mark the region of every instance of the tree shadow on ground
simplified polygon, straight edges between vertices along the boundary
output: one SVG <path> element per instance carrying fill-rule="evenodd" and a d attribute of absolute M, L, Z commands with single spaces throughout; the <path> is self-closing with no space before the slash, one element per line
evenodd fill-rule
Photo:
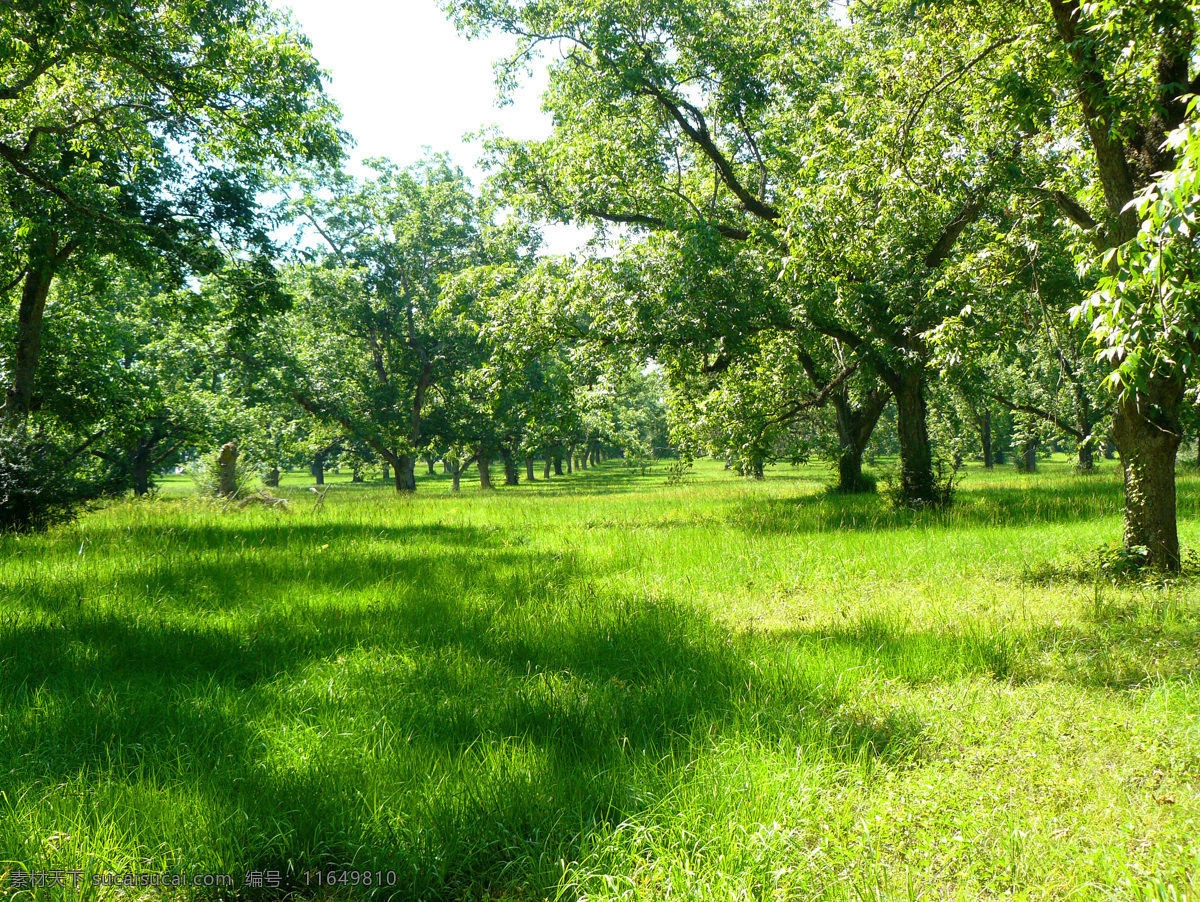
<path fill-rule="evenodd" d="M 944 511 L 916 511 L 897 509 L 882 495 L 850 496 L 822 493 L 779 499 L 750 498 L 733 505 L 728 521 L 748 531 L 767 533 L 802 533 L 844 531 L 867 532 L 913 528 L 1013 527 L 1093 520 L 1116 516 L 1122 511 L 1122 486 L 1115 480 L 1082 477 L 1047 486 L 985 486 L 957 491 L 952 508 Z"/>
<path fill-rule="evenodd" d="M 738 639 L 703 613 L 673 600 L 593 595 L 570 560 L 490 544 L 478 534 L 472 555 L 409 550 L 405 559 L 359 550 L 350 561 L 301 563 L 312 599 L 279 599 L 259 610 L 209 618 L 207 602 L 188 604 L 198 589 L 230 569 L 230 561 L 176 559 L 169 575 L 153 576 L 182 594 L 174 605 L 153 605 L 154 594 L 104 610 L 27 596 L 25 611 L 0 618 L 0 765 L 9 799 L 32 808 L 9 812 L 50 833 L 72 833 L 38 811 L 86 810 L 86 816 L 122 820 L 140 848 L 173 850 L 176 865 L 224 870 L 351 867 L 400 873 L 399 897 L 466 898 L 503 876 L 514 860 L 555 861 L 575 854 L 583 833 L 600 823 L 615 823 L 643 808 L 681 779 L 694 755 L 722 737 L 815 749 L 832 761 L 906 760 L 920 744 L 921 724 L 903 711 L 858 714 L 838 674 L 866 645 L 827 655 L 766 656 L 765 646 Z M 0 848 L 0 856 L 28 868 L 76 866 L 68 840 L 55 847 Z M 163 805 L 204 813 L 182 825 L 162 822 Z M 248 572 L 238 591 L 272 574 Z"/>

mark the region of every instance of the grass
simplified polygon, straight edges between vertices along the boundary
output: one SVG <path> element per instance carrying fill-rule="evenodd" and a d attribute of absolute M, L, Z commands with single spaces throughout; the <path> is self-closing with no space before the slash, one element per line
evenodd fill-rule
<path fill-rule="evenodd" d="M 545 483 L 450 495 L 448 476 L 425 479 L 416 498 L 334 480 L 322 510 L 293 476 L 289 511 L 229 510 L 188 497 L 179 479 L 156 500 L 116 503 L 48 536 L 0 538 L 0 871 L 81 870 L 81 889 L 9 888 L 14 899 L 159 898 L 153 890 L 116 891 L 91 886 L 91 876 L 126 873 L 231 874 L 233 889 L 181 889 L 178 898 L 278 898 L 287 887 L 303 898 L 685 900 L 1197 899 L 1200 892 L 1200 586 L 1192 574 L 1161 584 L 1108 582 L 1096 565 L 1096 549 L 1119 536 L 1120 487 L 1112 469 L 1084 479 L 1057 461 L 1033 477 L 971 469 L 950 513 L 892 512 L 879 497 L 841 498 L 824 493 L 825 471 L 779 467 L 760 483 L 741 481 L 704 460 L 684 486 L 666 486 L 663 471 L 640 477 L 614 463 Z M 1180 478 L 1181 532 L 1186 547 L 1200 547 L 1200 479 Z M 394 886 L 316 886 L 311 871 L 395 872 Z M 281 888 L 244 886 L 249 872 L 278 872 Z"/>

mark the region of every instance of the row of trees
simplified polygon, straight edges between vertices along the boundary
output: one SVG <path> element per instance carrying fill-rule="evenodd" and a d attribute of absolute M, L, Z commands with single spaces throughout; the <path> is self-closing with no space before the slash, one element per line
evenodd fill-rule
<path fill-rule="evenodd" d="M 516 86 L 531 54 L 553 50 L 545 102 L 556 124 L 547 140 L 491 142 L 492 183 L 479 192 L 442 156 L 405 168 L 377 159 L 360 179 L 339 170 L 345 138 L 305 39 L 263 0 L 0 1 L 0 287 L 12 311 L 5 327 L 5 454 L 32 458 L 52 444 L 64 469 L 86 460 L 144 492 L 156 469 L 197 448 L 237 441 L 275 474 L 302 453 L 319 460 L 337 453 L 388 470 L 398 491 L 414 491 L 420 457 L 444 459 L 457 477 L 472 462 L 486 485 L 499 458 L 510 481 L 579 451 L 590 461 L 602 446 L 643 458 L 665 445 L 663 397 L 670 396 L 672 443 L 686 453 L 720 452 L 753 477 L 771 460 L 833 457 L 843 491 L 869 490 L 862 459 L 880 421 L 894 422 L 900 503 L 919 508 L 950 502 L 939 459 L 1011 445 L 1030 465 L 1047 437 L 1076 449 L 1081 471 L 1115 444 L 1126 476 L 1126 545 L 1162 568 L 1179 567 L 1174 485 L 1176 452 L 1195 409 L 1186 396 L 1198 342 L 1192 277 L 1198 136 L 1188 117 L 1197 12 L 1187 0 L 856 1 L 844 7 L 819 0 L 442 0 L 468 34 L 498 29 L 515 36 L 517 53 L 500 63 L 500 84 Z M 538 256 L 537 219 L 583 223 L 599 230 L 594 250 L 568 260 Z"/>
<path fill-rule="evenodd" d="M 903 503 L 916 507 L 944 503 L 929 427 L 931 385 L 945 378 L 964 394 L 985 424 L 990 403 L 1056 426 L 1079 442 L 1083 466 L 1110 435 L 1126 468 L 1126 544 L 1160 567 L 1179 567 L 1174 476 L 1197 337 L 1190 269 L 1196 197 L 1173 171 L 1186 138 L 1167 139 L 1186 122 L 1197 36 L 1195 7 L 1186 0 L 1029 0 L 1000 4 L 955 0 L 830 3 L 787 0 L 630 0 L 619 5 L 584 0 L 443 0 L 468 34 L 501 29 L 518 41 L 515 55 L 500 63 L 502 83 L 515 83 L 529 55 L 554 50 L 546 104 L 555 116 L 555 133 L 543 142 L 494 142 L 505 189 L 523 208 L 551 218 L 620 228 L 640 236 L 612 259 L 580 263 L 576 278 L 593 287 L 595 309 L 624 312 L 612 329 L 653 350 L 687 394 L 754 414 L 736 420 L 742 447 L 755 460 L 775 429 L 827 399 L 837 402 L 847 485 L 854 484 L 856 446 L 875 424 L 883 393 L 896 405 Z M 1083 342 L 1091 324 L 1091 339 L 1104 347 L 1100 373 Z M 1111 396 L 1092 391 L 1107 378 Z"/>

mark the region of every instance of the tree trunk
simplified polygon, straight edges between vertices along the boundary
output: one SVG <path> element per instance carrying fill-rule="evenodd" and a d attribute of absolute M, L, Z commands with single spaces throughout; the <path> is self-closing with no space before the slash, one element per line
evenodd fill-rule
<path fill-rule="evenodd" d="M 5 410 L 7 418 L 11 420 L 24 418 L 31 411 L 34 380 L 39 359 L 45 307 L 54 275 L 55 267 L 52 257 L 44 257 L 38 261 L 31 254 L 30 268 L 25 278 L 18 313 L 18 322 L 15 352 L 13 360 L 13 382 L 7 392 Z"/>
<path fill-rule="evenodd" d="M 751 468 L 751 474 L 753 479 L 758 480 L 764 480 L 764 459 L 760 456 L 755 456 L 752 461 Z"/>
<path fill-rule="evenodd" d="M 584 452 L 580 455 L 579 464 L 580 470 L 585 471 L 589 468 L 588 451 L 585 446 Z"/>
<path fill-rule="evenodd" d="M 319 486 L 325 484 L 324 471 L 325 471 L 324 464 L 325 452 L 322 451 L 315 454 L 310 470 L 315 479 L 315 484 Z"/>
<path fill-rule="evenodd" d="M 1036 439 L 1030 439 L 1025 444 L 1023 448 L 1023 467 L 1022 472 L 1028 474 L 1032 474 L 1036 473 L 1038 464 L 1037 460 L 1038 442 Z"/>
<path fill-rule="evenodd" d="M 532 456 L 525 456 L 526 476 L 528 482 L 534 482 L 535 478 L 533 460 Z"/>
<path fill-rule="evenodd" d="M 382 467 L 382 476 L 385 483 L 390 479 L 390 468 L 389 463 L 385 462 Z"/>
<path fill-rule="evenodd" d="M 412 455 L 400 455 L 395 468 L 394 486 L 397 493 L 406 493 L 415 492 L 416 488 L 415 473 L 416 458 Z"/>
<path fill-rule="evenodd" d="M 492 452 L 481 448 L 478 452 L 476 460 L 479 473 L 480 484 L 481 490 L 491 490 L 493 487 L 490 475 L 490 467 L 492 460 Z"/>
<path fill-rule="evenodd" d="M 151 454 L 152 447 L 140 440 L 130 456 L 129 462 L 134 494 L 139 497 L 148 494 L 150 486 Z"/>
<path fill-rule="evenodd" d="M 563 476 L 563 462 L 562 457 L 559 453 L 553 456 L 554 472 L 555 476 Z"/>
<path fill-rule="evenodd" d="M 462 467 L 456 464 L 452 469 L 452 491 L 458 493 L 461 488 L 460 482 L 461 478 Z"/>
<path fill-rule="evenodd" d="M 551 476 L 551 456 L 547 453 L 544 460 L 544 479 L 549 480 Z"/>
<path fill-rule="evenodd" d="M 519 485 L 519 477 L 516 460 L 510 451 L 504 450 L 501 452 L 505 470 L 505 486 L 515 486 Z"/>
<path fill-rule="evenodd" d="M 1125 503 L 1124 545 L 1126 549 L 1145 548 L 1149 566 L 1177 573 L 1181 565 L 1177 527 L 1175 478 L 1176 458 L 1182 438 L 1179 410 L 1184 388 L 1181 380 L 1151 375 L 1144 391 L 1125 390 L 1118 400 L 1113 418 L 1113 437 L 1124 465 Z"/>
<path fill-rule="evenodd" d="M 932 465 L 932 449 L 927 426 L 927 407 L 924 395 L 924 369 L 918 367 L 895 379 L 892 388 L 897 405 L 897 427 L 900 450 L 901 481 L 899 501 L 901 505 L 912 508 L 922 508 L 942 503 L 934 479 Z"/>
<path fill-rule="evenodd" d="M 575 453 L 575 445 L 568 445 L 566 457 L 567 474 L 571 475 L 576 468 L 575 463 L 576 456 Z"/>
<path fill-rule="evenodd" d="M 236 467 L 238 455 L 238 446 L 234 441 L 222 446 L 218 459 L 218 472 L 219 494 L 224 497 L 233 497 L 237 492 Z"/>
<path fill-rule="evenodd" d="M 836 392 L 832 400 L 840 448 L 838 467 L 839 478 L 837 491 L 848 494 L 870 491 L 871 487 L 862 480 L 862 456 L 880 416 L 887 402 L 888 394 L 879 386 L 868 393 L 861 405 L 854 405 L 845 391 Z"/>
<path fill-rule="evenodd" d="M 363 483 L 364 480 L 360 466 L 355 466 L 352 470 L 352 477 L 351 479 L 352 483 Z"/>
<path fill-rule="evenodd" d="M 278 466 L 273 466 L 264 477 L 264 485 L 270 488 L 277 488 L 279 485 L 281 477 L 281 473 Z"/>
<path fill-rule="evenodd" d="M 435 466 L 435 462 L 433 458 L 426 458 L 427 468 L 427 475 L 432 476 L 436 475 Z"/>
<path fill-rule="evenodd" d="M 452 474 L 453 471 L 452 466 L 448 460 L 443 460 L 443 474 Z"/>
<path fill-rule="evenodd" d="M 992 430 L 990 409 L 985 409 L 980 421 L 980 435 L 985 469 L 990 470 L 994 468 L 994 461 L 992 443 Z"/>

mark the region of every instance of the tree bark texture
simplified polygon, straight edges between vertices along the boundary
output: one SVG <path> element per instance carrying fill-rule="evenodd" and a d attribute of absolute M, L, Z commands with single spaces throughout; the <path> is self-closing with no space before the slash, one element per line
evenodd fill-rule
<path fill-rule="evenodd" d="M 13 380 L 6 397 L 6 414 L 9 419 L 21 419 L 29 414 L 32 406 L 34 381 L 39 358 L 43 327 L 45 307 L 55 270 L 52 258 L 31 261 L 24 283 L 18 313 L 17 335 L 13 366 Z"/>
<path fill-rule="evenodd" d="M 1176 458 L 1182 439 L 1182 430 L 1178 413 L 1184 390 L 1182 380 L 1152 376 L 1143 390 L 1126 389 L 1119 398 L 1114 412 L 1113 437 L 1124 465 L 1125 505 L 1124 545 L 1126 549 L 1145 548 L 1150 567 L 1177 573 L 1181 565 L 1176 513 Z"/>
<path fill-rule="evenodd" d="M 933 474 L 932 446 L 929 438 L 927 422 L 928 413 L 924 392 L 924 368 L 915 367 L 894 380 L 892 387 L 897 406 L 897 428 L 900 450 L 900 503 L 904 506 L 914 508 L 933 506 L 941 503 Z"/>

